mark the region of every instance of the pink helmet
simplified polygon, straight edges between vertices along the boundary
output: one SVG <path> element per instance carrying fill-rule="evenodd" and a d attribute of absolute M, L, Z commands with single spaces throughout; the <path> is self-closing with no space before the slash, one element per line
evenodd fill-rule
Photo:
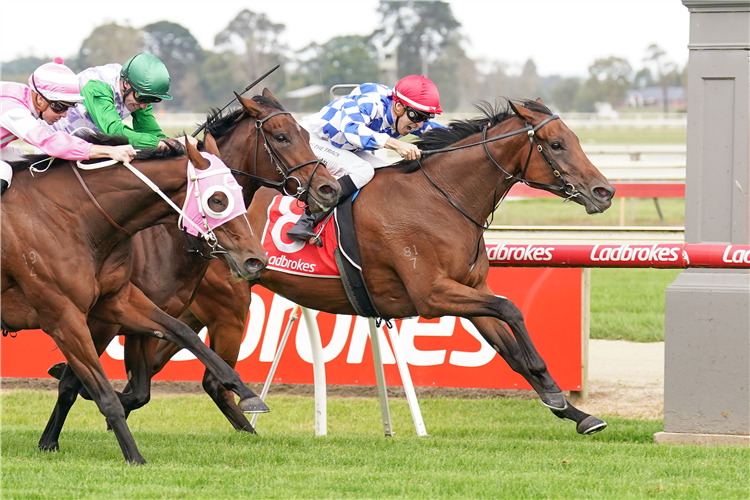
<path fill-rule="evenodd" d="M 439 94 L 436 86 L 431 80 L 422 75 L 410 75 L 400 80 L 397 84 L 394 90 L 394 99 L 404 105 L 425 113 L 439 114 L 443 112 L 439 104 Z"/>
<path fill-rule="evenodd" d="M 46 63 L 35 70 L 29 78 L 28 82 L 30 87 L 49 101 L 79 102 L 83 101 L 84 97 L 80 95 L 80 86 L 76 74 L 64 64 L 63 58 L 55 58 L 53 63 Z"/>

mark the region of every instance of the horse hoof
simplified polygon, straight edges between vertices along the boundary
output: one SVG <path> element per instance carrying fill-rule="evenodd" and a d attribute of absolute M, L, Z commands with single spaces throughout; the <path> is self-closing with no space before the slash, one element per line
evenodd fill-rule
<path fill-rule="evenodd" d="M 542 404 L 551 409 L 561 411 L 567 409 L 568 405 L 567 401 L 563 393 L 559 392 L 560 393 L 550 393 L 540 394 L 540 397 Z"/>
<path fill-rule="evenodd" d="M 270 411 L 266 404 L 257 396 L 245 399 L 240 401 L 238 406 L 243 413 L 265 413 Z"/>
<path fill-rule="evenodd" d="M 48 368 L 47 373 L 52 377 L 58 380 L 60 380 L 63 374 L 64 370 L 67 365 L 67 362 L 60 362 L 55 364 Z"/>
<path fill-rule="evenodd" d="M 56 443 L 43 443 L 39 442 L 38 446 L 41 451 L 48 451 L 55 452 L 59 451 L 59 443 L 55 442 Z"/>
<path fill-rule="evenodd" d="M 584 435 L 590 435 L 601 431 L 607 427 L 607 423 L 600 419 L 594 416 L 590 415 L 579 423 L 577 426 L 577 433 Z"/>

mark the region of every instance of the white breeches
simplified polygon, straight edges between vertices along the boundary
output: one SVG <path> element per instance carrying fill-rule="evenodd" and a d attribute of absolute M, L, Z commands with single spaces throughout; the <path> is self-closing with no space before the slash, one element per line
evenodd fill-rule
<path fill-rule="evenodd" d="M 346 175 L 348 175 L 358 189 L 367 184 L 374 177 L 374 169 L 388 165 L 387 162 L 367 151 L 357 151 L 355 152 L 337 148 L 327 141 L 316 137 L 310 133 L 310 145 L 315 155 L 326 163 L 329 173 L 337 179 Z"/>
<path fill-rule="evenodd" d="M 25 153 L 24 151 L 8 145 L 7 147 L 0 149 L 0 179 L 5 180 L 8 184 L 9 187 L 12 181 L 13 173 L 11 166 L 6 161 L 16 161 L 22 159 Z"/>

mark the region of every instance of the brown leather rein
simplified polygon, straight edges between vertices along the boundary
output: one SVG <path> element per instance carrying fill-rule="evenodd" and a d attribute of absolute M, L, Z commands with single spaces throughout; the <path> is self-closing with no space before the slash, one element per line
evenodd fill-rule
<path fill-rule="evenodd" d="M 116 223 L 104 210 L 95 198 L 87 186 L 79 172 L 78 169 L 73 161 L 70 162 L 71 167 L 79 181 L 84 190 L 99 211 L 114 227 L 130 236 L 135 234 L 125 229 Z"/>

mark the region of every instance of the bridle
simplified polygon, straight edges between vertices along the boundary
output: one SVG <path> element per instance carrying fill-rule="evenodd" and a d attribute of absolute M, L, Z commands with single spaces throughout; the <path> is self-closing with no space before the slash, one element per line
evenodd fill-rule
<path fill-rule="evenodd" d="M 221 246 L 214 232 L 207 223 L 205 213 L 201 212 L 203 228 L 186 216 L 185 209 L 190 198 L 194 196 L 198 199 L 203 199 L 199 184 L 195 181 L 193 187 L 195 193 L 190 193 L 187 188 L 183 209 L 179 207 L 146 176 L 128 162 L 118 162 L 114 160 L 105 160 L 95 163 L 85 164 L 80 161 L 70 161 L 69 163 L 83 189 L 98 210 L 112 226 L 131 237 L 135 234 L 120 226 L 107 214 L 88 187 L 77 169 L 94 170 L 121 163 L 153 191 L 169 204 L 180 216 L 178 220 L 178 226 L 189 224 L 195 228 L 199 235 L 199 239 L 204 241 L 211 249 L 207 256 L 191 241 L 191 247 L 186 250 L 190 252 L 197 253 L 206 258 L 212 259 L 228 252 Z M 42 173 L 45 170 L 34 170 Z M 190 169 L 190 163 L 188 159 L 188 169 Z M 187 233 L 183 226 L 182 231 Z M 217 175 L 215 172 L 210 175 Z"/>
<path fill-rule="evenodd" d="M 475 143 L 433 150 L 422 151 L 423 155 L 449 152 L 479 145 L 483 146 L 486 156 L 499 170 L 505 174 L 505 178 L 496 186 L 496 193 L 502 183 L 508 180 L 512 180 L 516 182 L 521 182 L 531 187 L 536 187 L 548 190 L 562 192 L 567 198 L 563 201 L 567 202 L 581 194 L 576 187 L 565 179 L 560 171 L 549 158 L 536 137 L 536 132 L 549 122 L 559 119 L 559 115 L 551 115 L 535 126 L 525 122 L 524 128 L 487 139 L 486 135 L 490 125 L 485 125 L 482 130 L 482 140 Z M 520 176 L 512 174 L 503 168 L 492 156 L 487 147 L 488 143 L 504 139 L 524 133 L 528 135 L 530 142 L 530 149 Z M 525 178 L 534 149 L 540 152 L 546 162 L 552 170 L 554 176 L 561 181 L 563 185 L 555 185 L 529 180 Z M 428 180 L 448 201 L 458 212 L 482 230 L 486 230 L 492 222 L 487 220 L 484 225 L 476 221 L 455 203 L 446 192 L 437 185 L 428 175 L 424 169 L 420 160 L 417 159 L 420 169 Z M 505 194 L 495 204 L 495 210 L 504 197 Z M 496 194 L 493 200 L 497 198 Z"/>
<path fill-rule="evenodd" d="M 277 111 L 263 118 L 256 118 L 255 127 L 256 131 L 255 138 L 255 148 L 253 156 L 253 174 L 248 173 L 229 168 L 233 174 L 249 178 L 264 186 L 281 190 L 286 196 L 293 196 L 301 201 L 307 201 L 311 198 L 314 202 L 319 203 L 311 193 L 310 188 L 316 171 L 321 163 L 321 159 L 312 160 L 290 168 L 269 142 L 263 127 L 268 120 L 278 115 L 292 114 L 287 111 Z M 264 148 L 276 170 L 283 179 L 280 181 L 275 181 L 264 178 L 257 175 L 257 159 L 259 143 L 259 136 L 263 138 Z M 315 164 L 307 182 L 304 186 L 298 177 L 292 174 L 310 164 Z M 291 179 L 298 186 L 293 194 L 287 188 L 287 184 Z"/>

